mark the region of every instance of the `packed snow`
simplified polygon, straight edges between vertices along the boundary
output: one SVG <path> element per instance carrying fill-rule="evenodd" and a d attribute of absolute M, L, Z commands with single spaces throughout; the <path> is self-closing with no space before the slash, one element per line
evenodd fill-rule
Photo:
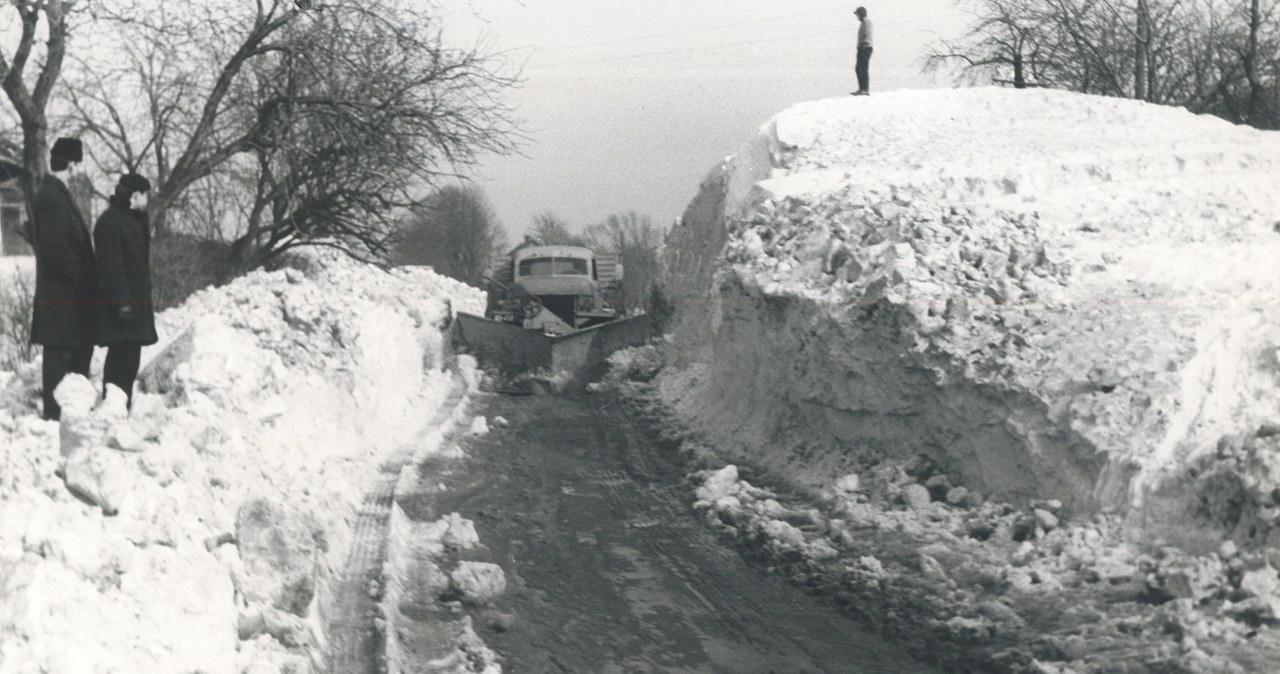
<path fill-rule="evenodd" d="M 448 365 L 447 328 L 454 311 L 483 311 L 483 294 L 421 267 L 382 271 L 318 253 L 304 271 L 255 272 L 222 287 L 203 291 L 158 318 L 161 343 L 144 349 L 144 367 L 131 413 L 115 387 L 101 400 L 99 380 L 70 375 L 56 391 L 64 407 L 62 426 L 37 417 L 39 369 L 34 364 L 0 377 L 0 621 L 0 672 L 216 672 L 317 671 L 324 657 L 324 610 L 353 538 L 353 524 L 380 460 L 406 443 L 420 444 L 441 430 L 425 427 L 454 390 L 477 378 L 473 365 L 459 376 Z M 487 591 L 482 570 L 459 580 L 471 591 Z"/>
<path fill-rule="evenodd" d="M 783 508 L 728 469 L 707 473 L 698 504 L 739 541 L 755 541 L 785 566 L 794 550 L 815 565 L 837 550 L 850 589 L 884 629 L 942 654 L 957 645 L 988 659 L 950 661 L 1020 671 L 1100 671 L 1122 664 L 1204 671 L 1245 671 L 1280 655 L 1276 623 L 1280 496 L 1280 323 L 1280 135 L 1136 101 L 1036 90 L 966 89 L 902 92 L 800 103 L 769 120 L 755 138 L 711 173 L 666 242 L 664 290 L 676 308 L 654 393 L 685 430 L 684 443 L 699 457 L 745 465 L 824 496 L 817 510 Z M 886 593 L 882 567 L 922 585 Z M 1010 634 L 1038 643 L 998 651 Z M 910 545 L 930 548 L 913 560 L 901 556 Z"/>
<path fill-rule="evenodd" d="M 1280 327 L 1268 320 L 1280 292 L 1280 154 L 1280 135 L 1132 101 L 1067 94 L 983 89 L 892 93 L 870 99 L 836 99 L 798 105 L 768 123 L 759 138 L 709 179 L 702 200 L 719 194 L 723 217 L 710 223 L 694 215 L 673 233 L 668 275 L 688 289 L 680 324 L 681 349 L 713 367 L 710 384 L 723 407 L 748 398 L 781 403 L 743 430 L 762 439 L 797 405 L 838 438 L 865 438 L 870 426 L 902 454 L 945 457 L 973 483 L 1017 497 L 1049 491 L 1083 511 L 1141 506 L 1168 476 L 1212 451 L 1220 437 L 1275 421 Z M 708 312 L 690 284 L 714 287 L 689 250 L 719 236 L 725 265 L 710 270 L 720 286 Z M 757 349 L 781 347 L 784 340 L 795 358 L 763 360 L 754 374 L 740 365 Z M 921 417 L 918 424 L 881 423 L 897 414 Z M 988 425 L 996 417 L 1001 427 L 983 435 L 963 426 Z M 877 371 L 884 355 L 907 363 Z M 851 416 L 864 417 L 855 433 L 843 427 Z M 946 415 L 966 404 L 977 414 Z M 786 321 L 767 323 L 764 307 Z"/>

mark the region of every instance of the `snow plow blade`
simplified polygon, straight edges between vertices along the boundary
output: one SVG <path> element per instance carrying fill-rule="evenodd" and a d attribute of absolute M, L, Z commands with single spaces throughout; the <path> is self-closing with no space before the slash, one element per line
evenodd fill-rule
<path fill-rule="evenodd" d="M 467 351 L 494 364 L 508 374 L 547 368 L 553 373 L 568 372 L 578 383 L 589 381 L 602 373 L 608 356 L 618 349 L 646 344 L 652 332 L 649 317 L 644 314 L 617 320 L 587 328 L 567 335 L 551 336 L 506 323 L 459 312 L 454 322 L 454 343 Z"/>

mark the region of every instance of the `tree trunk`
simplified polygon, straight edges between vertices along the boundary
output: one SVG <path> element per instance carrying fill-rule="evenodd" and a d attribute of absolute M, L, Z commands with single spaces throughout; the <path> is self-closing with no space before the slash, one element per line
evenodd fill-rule
<path fill-rule="evenodd" d="M 1015 89 L 1026 89 L 1026 83 L 1024 69 L 1023 58 L 1021 53 L 1016 53 L 1013 60 L 1014 72 L 1014 85 Z"/>
<path fill-rule="evenodd" d="M 48 170 L 47 159 L 47 123 L 45 113 L 41 112 L 29 112 L 23 118 L 23 164 L 24 170 L 19 181 L 23 193 L 26 217 L 28 242 L 34 247 L 36 232 L 34 214 L 34 203 L 36 195 Z"/>
<path fill-rule="evenodd" d="M 152 230 L 153 237 L 158 239 L 166 237 L 169 233 L 169 227 L 167 221 L 169 209 L 171 205 L 162 195 L 163 193 L 157 189 L 153 199 L 148 199 L 148 215 Z"/>
<path fill-rule="evenodd" d="M 51 0 L 46 3 L 15 3 L 21 18 L 22 30 L 20 40 L 9 61 L 0 53 L 0 63 L 3 67 L 2 86 L 21 122 L 23 133 L 23 174 L 19 179 L 24 196 L 30 239 L 33 245 L 35 232 L 33 208 L 35 196 L 48 169 L 47 118 L 45 111 L 46 103 L 59 76 L 65 51 L 67 33 L 63 0 Z M 46 39 L 46 53 L 33 89 L 29 90 L 24 80 L 24 72 L 33 47 L 37 40 L 37 29 L 42 11 L 47 20 Z"/>
<path fill-rule="evenodd" d="M 232 242 L 221 282 L 227 282 L 249 269 L 254 268 L 260 260 L 262 250 L 261 241 L 263 216 L 270 203 L 265 168 L 258 178 L 254 204 L 248 218 L 246 232 Z M 261 151 L 258 156 L 261 163 L 266 161 Z"/>
<path fill-rule="evenodd" d="M 1258 38 L 1261 25 L 1260 0 L 1251 0 L 1250 7 L 1250 18 L 1248 42 L 1244 62 L 1245 74 L 1249 87 L 1249 95 L 1246 111 L 1247 119 L 1250 124 L 1257 126 L 1262 120 L 1262 100 L 1264 93 L 1264 87 L 1258 75 Z"/>
<path fill-rule="evenodd" d="M 1150 42 L 1150 21 L 1149 12 L 1146 0 L 1137 0 L 1137 25 L 1135 45 L 1134 84 L 1134 97 L 1139 100 L 1148 100 L 1149 96 L 1148 87 L 1148 65 Z"/>

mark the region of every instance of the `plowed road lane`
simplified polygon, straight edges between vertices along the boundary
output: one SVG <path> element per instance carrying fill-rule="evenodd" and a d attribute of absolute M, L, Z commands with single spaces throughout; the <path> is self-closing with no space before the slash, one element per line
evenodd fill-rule
<path fill-rule="evenodd" d="M 501 564 L 508 578 L 508 591 L 495 608 L 514 616 L 509 629 L 498 631 L 477 620 L 481 637 L 505 658 L 506 671 L 518 673 L 583 672 L 596 674 L 654 672 L 723 672 L 727 674 L 829 672 L 921 672 L 927 669 L 841 615 L 837 608 L 747 564 L 736 552 L 720 543 L 688 506 L 691 496 L 680 456 L 652 445 L 616 403 L 602 397 L 488 395 L 475 413 L 508 419 L 511 426 L 462 441 L 468 458 L 449 464 L 448 490 L 431 494 L 397 495 L 408 516 L 425 521 L 455 511 L 474 521 L 484 549 L 467 557 Z"/>

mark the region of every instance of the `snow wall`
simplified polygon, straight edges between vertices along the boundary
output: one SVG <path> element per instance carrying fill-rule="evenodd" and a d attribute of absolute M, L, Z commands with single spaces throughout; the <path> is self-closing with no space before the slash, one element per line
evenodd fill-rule
<path fill-rule="evenodd" d="M 818 486 L 877 462 L 928 456 L 971 489 L 1013 500 L 1060 499 L 1075 516 L 1110 509 L 1125 515 L 1135 538 L 1159 538 L 1198 550 L 1214 549 L 1226 536 L 1250 547 L 1278 542 L 1270 532 L 1280 495 L 1280 190 L 1280 136 L 1177 109 L 1063 92 L 965 89 L 902 92 L 801 103 L 773 117 L 743 149 L 713 170 L 667 240 L 665 289 L 675 305 L 662 390 L 719 449 L 800 483 Z"/>
<path fill-rule="evenodd" d="M 99 404 L 97 383 L 70 376 L 57 391 L 65 409 L 62 424 L 40 420 L 36 412 L 38 365 L 0 377 L 0 672 L 265 672 L 322 670 L 336 582 L 352 548 L 364 497 L 388 453 L 432 432 L 427 420 L 454 423 L 459 389 L 474 390 L 446 369 L 447 327 L 453 310 L 482 311 L 483 293 L 418 267 L 387 272 L 319 254 L 308 271 L 255 272 L 222 288 L 205 290 L 159 318 L 162 343 L 144 350 L 144 367 L 131 415 L 118 391 Z"/>

